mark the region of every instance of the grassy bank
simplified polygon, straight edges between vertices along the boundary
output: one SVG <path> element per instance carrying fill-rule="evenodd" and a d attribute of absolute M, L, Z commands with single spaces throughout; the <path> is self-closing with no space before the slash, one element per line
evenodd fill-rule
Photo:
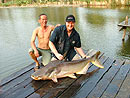
<path fill-rule="evenodd" d="M 5 0 L 1 0 L 0 5 L 2 7 L 17 6 L 25 7 L 27 6 L 31 6 L 29 7 L 34 6 L 44 6 L 55 5 L 59 6 L 57 5 L 62 6 L 130 6 L 130 1 L 128 0 L 8 0 L 10 1 Z"/>

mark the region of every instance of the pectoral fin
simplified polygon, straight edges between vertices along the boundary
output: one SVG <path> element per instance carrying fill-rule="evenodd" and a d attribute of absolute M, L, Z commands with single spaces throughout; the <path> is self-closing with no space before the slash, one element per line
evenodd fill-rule
<path fill-rule="evenodd" d="M 57 78 L 56 74 L 57 76 L 56 71 L 56 69 L 54 69 L 52 73 L 51 71 L 51 74 L 49 76 L 54 82 L 58 82 Z"/>
<path fill-rule="evenodd" d="M 67 74 L 69 75 L 65 75 L 71 78 L 78 78 L 73 74 Z"/>
<path fill-rule="evenodd" d="M 52 78 L 52 79 L 55 83 L 58 82 L 57 77 L 54 75 Z"/>

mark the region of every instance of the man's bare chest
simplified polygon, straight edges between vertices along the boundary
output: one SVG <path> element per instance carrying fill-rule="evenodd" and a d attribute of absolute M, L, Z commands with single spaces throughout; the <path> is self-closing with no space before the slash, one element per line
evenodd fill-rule
<path fill-rule="evenodd" d="M 39 31 L 38 34 L 38 38 L 41 38 L 39 39 L 44 38 L 49 38 L 50 36 L 50 31 L 49 30 L 47 31 Z"/>

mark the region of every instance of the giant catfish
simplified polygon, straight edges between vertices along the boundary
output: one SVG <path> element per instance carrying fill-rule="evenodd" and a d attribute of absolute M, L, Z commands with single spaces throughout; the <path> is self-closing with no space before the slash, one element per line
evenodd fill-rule
<path fill-rule="evenodd" d="M 77 60 L 71 61 L 59 61 L 61 60 L 52 61 L 42 68 L 33 73 L 31 76 L 34 80 L 53 80 L 54 82 L 58 82 L 57 78 L 61 78 L 65 77 L 76 78 L 75 74 L 86 74 L 87 71 L 89 66 L 90 66 L 90 62 L 96 66 L 100 68 L 104 68 L 99 61 L 98 56 L 100 55 L 100 51 L 97 51 L 94 55 L 90 56 L 90 57 Z"/>

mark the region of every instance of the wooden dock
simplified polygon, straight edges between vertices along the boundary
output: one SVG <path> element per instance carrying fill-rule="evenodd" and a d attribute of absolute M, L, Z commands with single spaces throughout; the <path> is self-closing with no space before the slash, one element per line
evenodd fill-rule
<path fill-rule="evenodd" d="M 130 17 L 129 19 L 127 15 L 126 18 L 126 19 L 122 22 L 117 25 L 121 28 L 120 29 L 119 31 L 124 30 L 123 36 L 122 37 L 122 41 L 126 40 L 125 39 L 126 33 L 127 28 L 130 28 Z M 129 37 L 130 35 L 130 30 L 129 32 Z"/>
<path fill-rule="evenodd" d="M 53 81 L 49 80 L 42 81 L 38 81 L 32 80 L 31 75 L 34 71 L 33 68 L 35 65 L 34 63 L 19 71 L 11 75 L 0 82 L 0 98 L 47 98 L 130 98 L 130 62 L 129 60 L 125 60 L 113 59 L 106 56 L 104 55 L 106 54 L 102 53 L 99 58 L 100 62 L 103 64 L 104 68 L 105 69 L 100 69 L 91 64 L 87 74 L 85 75 L 77 75 L 77 79 L 65 78 L 58 79 L 58 83 L 54 83 Z"/>

